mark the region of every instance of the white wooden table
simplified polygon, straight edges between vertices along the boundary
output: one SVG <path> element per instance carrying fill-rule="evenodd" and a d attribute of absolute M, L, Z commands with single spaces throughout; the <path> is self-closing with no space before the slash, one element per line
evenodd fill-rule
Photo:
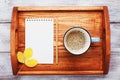
<path fill-rule="evenodd" d="M 7 80 L 41 80 L 48 80 L 46 79 L 53 80 L 58 80 L 56 79 L 65 80 L 120 80 L 120 0 L 45 0 L 47 1 L 43 0 L 0 0 L 0 80 L 2 79 Z M 110 19 L 111 37 L 111 53 L 110 70 L 108 75 L 47 75 L 29 76 L 13 76 L 12 73 L 10 57 L 10 30 L 11 18 L 11 14 L 13 6 L 108 6 L 109 10 Z"/>

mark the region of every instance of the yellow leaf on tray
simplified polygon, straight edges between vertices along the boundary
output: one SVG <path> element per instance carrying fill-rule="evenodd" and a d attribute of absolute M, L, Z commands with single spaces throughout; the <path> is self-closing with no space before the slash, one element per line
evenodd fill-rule
<path fill-rule="evenodd" d="M 29 67 L 35 67 L 38 63 L 38 61 L 34 59 L 30 59 L 25 61 L 25 65 Z"/>
<path fill-rule="evenodd" d="M 18 52 L 17 55 L 18 62 L 23 63 L 25 62 L 25 58 L 22 52 Z"/>
<path fill-rule="evenodd" d="M 25 59 L 31 58 L 33 53 L 32 49 L 31 48 L 27 48 L 26 50 L 25 48 L 24 55 Z"/>

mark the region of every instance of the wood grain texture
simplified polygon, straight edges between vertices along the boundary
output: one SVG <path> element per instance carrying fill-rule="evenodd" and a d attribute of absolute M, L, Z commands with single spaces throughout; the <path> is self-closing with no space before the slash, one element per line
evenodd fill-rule
<path fill-rule="evenodd" d="M 0 61 L 4 61 L 5 62 L 0 62 L 0 79 L 3 80 L 1 79 L 8 80 L 57 80 L 55 79 L 60 80 L 79 80 L 77 79 L 84 80 L 114 80 L 112 79 L 119 80 L 120 78 L 119 74 L 120 72 L 120 65 L 119 63 L 120 59 L 119 55 L 120 57 L 120 52 L 112 52 L 110 62 L 110 70 L 108 75 L 39 75 L 35 76 L 35 75 L 30 76 L 32 75 L 22 76 L 13 76 L 12 74 L 12 70 L 10 62 L 10 53 L 5 53 L 7 54 L 1 53 L 0 54 Z"/>
<path fill-rule="evenodd" d="M 120 60 L 120 42 L 119 44 L 120 38 L 120 16 L 119 18 L 120 12 L 119 6 L 120 4 L 120 0 L 96 0 L 86 0 L 88 1 L 82 0 L 51 0 L 47 1 L 43 0 L 42 1 L 36 0 L 0 0 L 0 53 L 0 65 L 5 67 L 3 71 L 3 68 L 0 68 L 0 79 L 3 80 L 120 80 Z M 12 73 L 10 62 L 10 53 L 6 53 L 4 52 L 8 52 L 10 48 L 9 45 L 10 45 L 9 41 L 10 41 L 9 33 L 10 29 L 10 23 L 7 22 L 11 22 L 11 15 L 13 6 L 98 6 L 100 5 L 104 5 L 108 6 L 109 10 L 111 25 L 110 23 L 111 33 L 111 51 L 110 66 L 110 70 L 108 75 L 58 75 L 52 75 L 54 76 L 49 75 L 33 76 L 13 76 Z M 8 65 L 6 66 L 3 65 Z M 9 64 L 6 64 L 7 63 Z"/>
<path fill-rule="evenodd" d="M 18 18 L 17 7 L 15 7 L 13 8 L 12 19 L 11 27 L 10 38 L 10 45 L 11 59 L 11 64 L 14 64 L 12 65 L 13 73 L 13 74 L 17 74 L 19 67 L 17 60 L 17 55 L 13 55 L 17 53 L 17 51 L 16 51 L 18 48 L 18 35 L 17 31 L 18 27 Z M 15 69 L 15 67 L 16 67 L 16 68 Z"/>
<path fill-rule="evenodd" d="M 110 34 L 109 21 L 107 7 L 101 7 L 103 6 L 100 7 L 75 7 L 75 10 L 74 7 L 30 7 L 22 7 L 14 8 L 13 11 L 11 30 L 11 51 L 12 57 L 11 55 L 12 60 L 13 72 L 15 74 L 19 73 L 17 74 L 104 74 L 102 73 L 107 74 L 109 69 L 109 58 L 108 58 L 110 54 Z M 54 20 L 54 28 L 56 28 L 56 23 L 58 23 L 58 41 L 56 42 L 63 43 L 63 38 L 66 31 L 72 27 L 77 27 L 79 26 L 84 28 L 88 30 L 91 35 L 91 37 L 100 37 L 100 42 L 96 43 L 92 43 L 91 46 L 87 52 L 82 55 L 76 56 L 73 55 L 66 51 L 66 50 L 63 45 L 57 45 L 58 47 L 58 56 L 59 61 L 57 65 L 56 64 L 50 65 L 49 64 L 43 65 L 40 64 L 33 68 L 29 68 L 24 65 L 21 66 L 21 65 L 17 63 L 19 61 L 16 61 L 16 55 L 18 51 L 23 51 L 25 47 L 25 21 L 24 21 L 26 17 L 37 17 L 41 18 L 45 17 L 52 18 L 57 18 L 59 22 L 55 22 Z M 54 40 L 56 40 L 56 34 L 54 34 Z M 54 33 L 56 30 L 57 29 L 54 29 Z M 54 55 L 55 53 L 55 48 L 54 50 Z"/>
<path fill-rule="evenodd" d="M 0 46 L 0 52 L 10 52 L 10 44 L 9 46 L 10 40 L 10 23 L 0 23 L 0 44 L 1 48 Z"/>
<path fill-rule="evenodd" d="M 103 10 L 103 7 L 102 6 L 99 6 L 99 7 L 98 6 L 94 6 L 94 7 L 93 6 L 74 6 L 74 8 L 72 6 L 56 6 L 55 8 L 54 6 L 49 6 L 47 7 L 47 6 L 45 7 L 45 6 L 42 6 L 40 7 L 40 6 L 37 7 L 37 6 L 30 6 L 30 7 L 25 7 L 24 5 L 23 7 L 18 7 L 18 11 L 38 11 L 41 10 L 41 11 L 54 11 L 54 10 L 57 10 L 57 11 L 66 11 L 66 10 L 70 10 L 71 11 L 71 10 L 74 10 L 75 11 L 83 10 L 84 11 L 84 10 Z M 54 7 L 54 8 L 53 7 Z"/>
<path fill-rule="evenodd" d="M 5 76 L 5 77 L 8 76 L 12 75 L 11 65 L 10 54 L 9 53 L 3 54 L 5 53 L 0 53 L 0 77 Z"/>
<path fill-rule="evenodd" d="M 111 1 L 105 0 L 96 0 L 98 1 L 94 0 L 85 1 L 83 0 L 74 0 L 76 1 L 72 0 L 71 1 L 67 0 L 56 0 L 58 1 L 54 0 L 51 0 L 47 2 L 43 0 L 42 1 L 36 0 L 19 0 L 21 1 L 17 0 L 0 0 L 0 9 L 1 13 L 0 18 L 0 22 L 4 22 L 8 21 L 6 22 L 11 22 L 11 15 L 13 6 L 104 6 L 102 5 L 108 6 L 110 15 L 110 21 L 113 22 L 119 22 L 120 20 L 120 18 L 116 16 L 119 16 L 120 12 L 119 6 L 120 0 L 114 0 L 116 1 L 112 0 Z"/>
<path fill-rule="evenodd" d="M 0 23 L 0 45 L 3 47 L 0 47 L 0 52 L 10 52 L 10 23 Z M 120 36 L 119 38 L 120 34 L 120 30 L 119 32 L 120 28 L 120 26 L 119 28 L 120 24 L 118 23 L 112 23 L 110 24 L 111 36 L 111 52 L 120 52 L 120 46 L 119 48 L 120 43 L 118 43 L 120 40 Z M 63 44 L 59 43 L 57 44 L 61 45 Z"/>
<path fill-rule="evenodd" d="M 106 53 L 105 54 L 103 57 L 104 61 L 103 60 L 104 64 L 104 73 L 107 74 L 109 70 L 110 56 L 110 52 L 111 48 L 109 47 L 111 47 L 110 40 L 110 25 L 109 20 L 108 9 L 105 5 L 104 10 L 104 15 L 105 19 L 104 17 L 104 22 L 102 22 L 106 24 L 102 26 L 106 27 L 105 28 L 105 31 L 103 32 L 103 36 L 105 36 L 105 41 L 104 39 L 103 44 L 105 44 L 107 44 L 102 46 L 106 49 L 103 51 L 106 51 L 102 54 Z M 104 43 L 104 42 L 105 42 L 106 43 Z"/>
<path fill-rule="evenodd" d="M 110 29 L 111 27 L 111 52 L 120 52 L 120 42 L 119 44 L 120 38 L 120 24 L 119 23 L 113 24 L 112 22 Z"/>

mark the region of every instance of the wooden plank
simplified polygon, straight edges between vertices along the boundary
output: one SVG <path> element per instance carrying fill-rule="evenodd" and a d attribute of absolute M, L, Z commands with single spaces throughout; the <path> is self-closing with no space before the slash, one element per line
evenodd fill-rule
<path fill-rule="evenodd" d="M 102 51 L 105 53 L 102 53 L 106 55 L 103 56 L 103 60 L 104 66 L 103 64 L 104 70 L 104 74 L 107 74 L 109 70 L 110 56 L 110 46 L 111 48 L 110 41 L 110 25 L 109 21 L 108 8 L 106 7 L 104 7 L 104 17 L 105 15 L 104 20 L 104 25 L 103 25 L 105 29 L 104 30 L 103 37 L 105 37 L 105 41 L 104 39 L 103 44 L 107 44 L 105 45 L 103 45 L 104 50 Z"/>
<path fill-rule="evenodd" d="M 0 47 L 0 52 L 10 52 L 10 45 L 9 47 L 10 43 L 10 23 L 4 23 L 0 24 L 0 31 L 1 29 L 0 34 L 0 45 L 3 47 Z M 110 24 L 111 34 L 111 51 L 114 52 L 120 52 L 120 48 L 119 47 L 120 43 L 118 43 L 120 40 L 120 36 L 119 38 L 120 34 L 120 30 L 119 32 L 120 28 L 120 26 L 119 28 L 120 24 L 118 23 L 116 24 L 112 23 Z M 62 45 L 60 42 L 59 45 Z"/>
<path fill-rule="evenodd" d="M 11 54 L 9 55 L 11 55 L 11 59 L 12 65 L 13 74 L 17 74 L 19 68 L 18 67 L 18 63 L 16 55 L 15 56 L 18 44 L 18 35 L 17 31 L 18 23 L 18 18 L 17 7 L 14 7 L 12 15 L 12 21 L 11 26 L 10 39 L 10 50 Z"/>
<path fill-rule="evenodd" d="M 0 23 L 0 44 L 1 48 L 0 46 L 0 52 L 10 52 L 10 44 L 9 46 L 10 40 L 10 23 Z"/>
<path fill-rule="evenodd" d="M 120 52 L 120 42 L 119 44 L 120 38 L 120 24 L 118 23 L 116 24 L 111 24 L 111 52 Z"/>
<path fill-rule="evenodd" d="M 55 6 L 57 7 L 52 6 L 46 7 L 48 6 L 44 7 L 46 6 L 38 7 L 32 6 L 28 7 L 22 6 L 24 7 L 20 7 L 19 6 L 18 11 L 40 11 L 38 10 L 47 11 L 45 10 L 50 11 L 54 10 L 61 11 L 67 11 L 65 10 L 70 11 L 68 10 L 72 11 L 71 10 L 75 11 L 76 10 L 77 11 L 82 10 L 80 11 L 84 10 L 82 11 L 89 10 L 99 10 L 97 11 L 103 10 L 103 7 L 101 6 L 95 6 L 97 7 L 93 6 L 95 7 L 91 6 L 83 6 L 85 7 L 81 6 L 82 7 L 78 6 L 74 6 L 74 8 L 71 6 Z"/>
<path fill-rule="evenodd" d="M 63 75 L 63 72 L 65 76 L 66 75 L 74 74 L 75 75 L 80 74 L 84 75 L 82 74 L 103 74 L 103 71 L 73 71 L 75 72 L 71 71 L 41 71 L 43 72 L 37 71 L 32 71 L 34 72 L 28 71 L 22 71 L 17 73 L 20 75 L 29 75 L 27 74 L 37 75 L 41 74 L 46 75 L 52 75 L 50 74 L 59 75 Z"/>
<path fill-rule="evenodd" d="M 41 79 L 45 80 L 43 79 L 47 80 L 60 79 L 60 80 L 65 79 L 69 79 L 67 80 L 71 79 L 78 80 L 78 79 L 83 80 L 87 80 L 87 79 L 91 80 L 95 79 L 106 80 L 110 80 L 112 79 L 119 80 L 120 78 L 119 74 L 120 70 L 120 65 L 119 63 L 120 59 L 119 55 L 120 57 L 120 52 L 112 52 L 111 55 L 110 67 L 109 74 L 107 75 L 51 75 L 53 76 L 49 75 L 45 76 L 46 75 L 42 76 L 44 75 L 34 76 L 34 75 L 18 76 L 13 76 L 12 73 L 10 58 L 10 53 L 5 53 L 7 54 L 1 53 L 0 54 L 0 79 L 3 80 L 1 79 L 6 80 L 10 80 L 8 79 L 12 80 L 10 79 L 15 80 L 13 79 L 17 80 L 15 79 L 22 80 L 37 80 Z"/>
<path fill-rule="evenodd" d="M 8 76 L 12 75 L 12 70 L 11 65 L 10 54 L 8 53 L 4 54 L 6 53 L 0 53 L 0 77 Z"/>
<path fill-rule="evenodd" d="M 52 0 L 47 2 L 43 0 L 44 1 L 38 1 L 30 0 L 32 1 L 27 0 L 23 1 L 11 0 L 13 1 L 5 0 L 7 1 L 1 0 L 0 5 L 1 5 L 0 8 L 1 15 L 0 16 L 0 22 L 4 22 L 8 21 L 6 22 L 11 22 L 11 14 L 13 6 L 32 6 L 30 5 L 35 6 L 80 6 L 78 5 L 85 6 L 94 6 L 103 5 L 108 6 L 110 17 L 110 21 L 113 22 L 119 22 L 120 20 L 119 14 L 120 14 L 119 4 L 117 3 L 120 3 L 120 0 L 115 0 L 115 1 L 113 0 L 109 1 L 101 0 L 95 1 L 97 0 L 91 0 L 87 1 L 83 0 L 78 1 L 80 0 L 73 1 L 75 0 L 67 1 L 67 2 L 63 0 L 59 0 L 55 1 L 57 0 Z"/>

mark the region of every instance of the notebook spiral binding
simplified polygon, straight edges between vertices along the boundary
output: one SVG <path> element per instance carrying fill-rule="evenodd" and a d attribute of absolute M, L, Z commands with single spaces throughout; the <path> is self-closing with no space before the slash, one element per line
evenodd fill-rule
<path fill-rule="evenodd" d="M 27 20 L 25 21 L 53 21 L 53 18 L 41 18 L 30 17 L 25 19 Z"/>

